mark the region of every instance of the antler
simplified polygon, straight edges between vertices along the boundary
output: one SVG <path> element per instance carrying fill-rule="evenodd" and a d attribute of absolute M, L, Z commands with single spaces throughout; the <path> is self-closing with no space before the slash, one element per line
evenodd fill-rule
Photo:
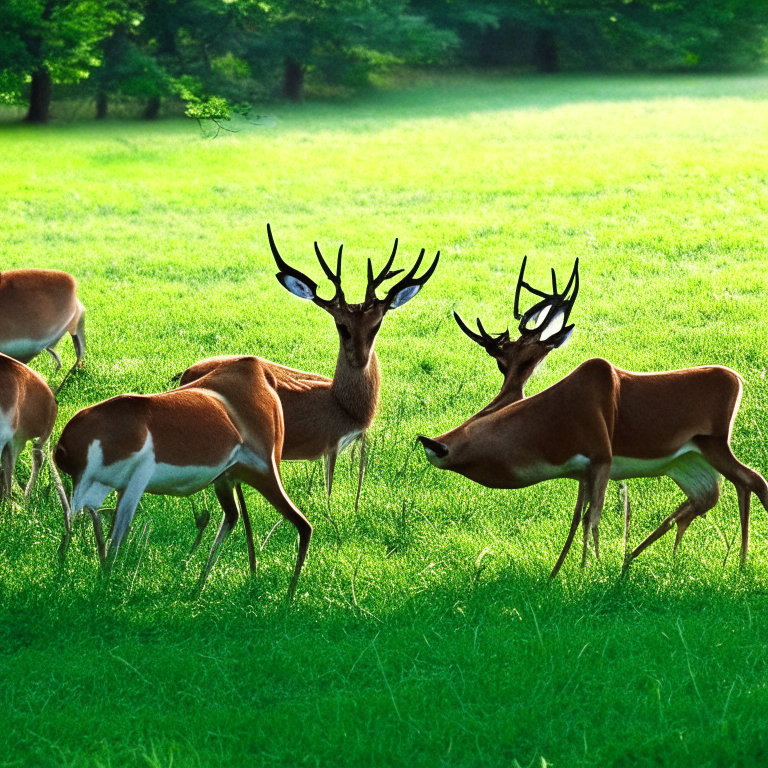
<path fill-rule="evenodd" d="M 329 300 L 320 298 L 317 294 L 317 283 L 300 271 L 292 267 L 280 256 L 273 238 L 270 225 L 267 223 L 267 233 L 272 254 L 280 271 L 276 275 L 279 282 L 289 291 L 303 298 L 310 299 L 318 305 L 326 309 L 347 304 L 341 286 L 341 264 L 343 244 L 339 249 L 337 260 L 337 269 L 335 274 L 330 270 L 321 253 L 316 241 L 314 245 L 316 254 L 323 270 L 328 278 L 334 285 L 336 290 L 334 296 Z"/>
<path fill-rule="evenodd" d="M 559 339 L 565 340 L 572 330 L 574 326 L 565 327 L 579 290 L 578 257 L 575 261 L 571 275 L 564 291 L 560 294 L 557 289 L 556 271 L 552 268 L 552 279 L 553 291 L 550 295 L 535 289 L 522 279 L 528 257 L 524 257 L 519 276 L 515 296 L 514 315 L 516 319 L 520 320 L 519 329 L 520 335 L 542 334 L 542 338 L 552 338 L 557 334 Z M 519 311 L 519 295 L 522 287 L 538 296 L 542 297 L 542 301 L 538 302 L 521 315 Z M 559 317 L 560 321 L 560 328 L 548 336 L 543 335 L 546 327 L 541 327 L 537 324 L 532 328 L 526 327 L 531 320 L 538 320 L 541 313 L 545 313 L 542 320 L 549 318 L 548 326 Z M 572 294 L 568 296 L 573 287 Z"/>
<path fill-rule="evenodd" d="M 480 334 L 475 333 L 468 328 L 456 311 L 453 314 L 456 321 L 463 332 L 471 339 L 487 350 L 489 350 L 493 347 L 498 347 L 505 342 L 509 340 L 509 329 L 495 337 L 489 334 L 484 328 L 479 318 L 476 319 L 477 324 Z"/>
<path fill-rule="evenodd" d="M 440 256 L 440 251 L 437 252 L 434 260 L 429 268 L 418 278 L 414 277 L 419 268 L 423 259 L 426 250 L 422 248 L 420 253 L 413 267 L 397 284 L 390 288 L 384 300 L 387 304 L 387 308 L 397 308 L 413 297 L 430 278 L 436 269 Z"/>
<path fill-rule="evenodd" d="M 401 270 L 389 271 L 394 261 L 398 245 L 398 239 L 396 237 L 391 255 L 388 261 L 376 278 L 373 277 L 373 270 L 370 258 L 368 260 L 367 273 L 368 279 L 365 300 L 366 303 L 372 303 L 378 300 L 375 291 L 384 281 L 391 278 L 405 270 Z"/>

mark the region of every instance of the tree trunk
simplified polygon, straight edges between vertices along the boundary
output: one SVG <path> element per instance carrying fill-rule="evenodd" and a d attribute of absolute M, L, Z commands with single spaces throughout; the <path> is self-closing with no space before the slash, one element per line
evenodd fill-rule
<path fill-rule="evenodd" d="M 297 101 L 301 100 L 303 94 L 304 74 L 304 69 L 302 65 L 291 57 L 285 60 L 283 92 L 286 98 L 293 101 Z"/>
<path fill-rule="evenodd" d="M 50 73 L 46 66 L 42 65 L 39 69 L 32 74 L 31 81 L 31 87 L 29 109 L 24 121 L 35 124 L 46 124 L 49 119 L 50 107 L 52 96 L 52 81 Z"/>
<path fill-rule="evenodd" d="M 147 120 L 153 120 L 158 117 L 161 105 L 161 98 L 158 96 L 152 96 L 149 100 L 143 114 L 143 118 Z"/>
<path fill-rule="evenodd" d="M 533 58 L 534 64 L 539 72 L 544 73 L 553 73 L 559 71 L 559 66 L 556 35 L 554 31 L 550 29 L 541 29 L 538 33 L 534 46 Z"/>
<path fill-rule="evenodd" d="M 103 119 L 107 117 L 108 113 L 108 94 L 104 91 L 99 91 L 96 100 L 96 119 Z"/>

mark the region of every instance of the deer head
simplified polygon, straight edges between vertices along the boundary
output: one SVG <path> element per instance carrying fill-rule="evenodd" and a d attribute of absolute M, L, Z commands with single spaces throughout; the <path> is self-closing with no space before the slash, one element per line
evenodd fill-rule
<path fill-rule="evenodd" d="M 471 331 L 455 311 L 456 322 L 465 334 L 485 349 L 496 361 L 501 372 L 505 377 L 505 388 L 519 388 L 522 397 L 522 388 L 537 366 L 552 350 L 562 345 L 571 335 L 574 325 L 566 325 L 579 290 L 578 259 L 576 259 L 571 276 L 563 292 L 558 292 L 555 270 L 552 268 L 552 293 L 548 294 L 533 288 L 523 280 L 527 257 L 522 262 L 515 294 L 514 316 L 519 322 L 518 328 L 520 335 L 514 342 L 510 338 L 509 328 L 497 336 L 490 335 L 477 318 L 478 333 Z M 523 314 L 519 310 L 520 295 L 522 287 L 542 299 Z"/>
<path fill-rule="evenodd" d="M 271 250 L 279 270 L 276 276 L 279 282 L 296 297 L 312 301 L 334 317 L 341 347 L 348 365 L 353 368 L 366 368 L 370 359 L 376 336 L 386 313 L 403 305 L 415 296 L 434 273 L 439 260 L 439 250 L 431 266 L 419 278 L 415 277 L 426 252 L 422 249 L 413 267 L 381 299 L 376 296 L 376 289 L 385 281 L 403 272 L 405 270 L 391 270 L 399 241 L 395 239 L 393 250 L 384 268 L 374 277 L 372 263 L 368 258 L 367 274 L 368 279 L 364 303 L 348 305 L 341 284 L 341 269 L 343 245 L 339 247 L 335 273 L 331 270 L 322 255 L 316 241 L 314 247 L 318 260 L 327 278 L 335 287 L 333 298 L 323 299 L 317 294 L 318 285 L 309 277 L 288 265 L 281 257 L 276 247 L 269 224 L 267 230 Z"/>

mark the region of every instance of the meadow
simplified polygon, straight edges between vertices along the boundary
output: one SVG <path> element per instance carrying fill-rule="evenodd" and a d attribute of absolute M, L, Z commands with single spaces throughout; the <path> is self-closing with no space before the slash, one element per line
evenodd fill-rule
<path fill-rule="evenodd" d="M 284 600 L 297 549 L 294 529 L 282 524 L 258 553 L 258 572 L 249 576 L 242 525 L 229 538 L 200 598 L 192 591 L 217 527 L 212 523 L 197 554 L 187 556 L 195 533 L 189 500 L 145 496 L 112 579 L 101 580 L 91 529 L 82 518 L 63 568 L 56 561 L 62 515 L 45 473 L 27 509 L 16 496 L 0 513 L 0 766 L 164 766 L 322 765 L 527 766 L 756 765 L 768 762 L 768 514 L 753 500 L 751 553 L 745 569 L 738 566 L 738 512 L 734 488 L 725 482 L 720 505 L 691 526 L 675 559 L 669 534 L 641 556 L 622 580 L 622 509 L 618 485 L 611 483 L 601 525 L 602 557 L 581 568 L 575 546 L 555 583 L 547 577 L 567 534 L 577 483 L 556 480 L 521 491 L 489 490 L 429 465 L 413 438 L 446 432 L 491 400 L 502 384 L 495 362 L 461 333 L 450 315 L 453 309 L 496 332 L 515 327 L 511 309 L 520 261 L 528 254 L 528 281 L 547 288 L 551 266 L 565 277 L 579 257 L 582 288 L 571 317 L 577 328 L 568 346 L 553 352 L 526 389 L 530 396 L 598 355 L 628 370 L 657 371 L 708 363 L 731 365 L 746 381 L 732 446 L 741 461 L 767 475 L 768 77 L 482 78 L 456 74 L 339 102 L 272 106 L 270 122 L 205 140 L 191 121 L 62 123 L 43 129 L 0 124 L 0 267 L 57 267 L 75 274 L 86 309 L 87 363 L 62 390 L 56 436 L 75 410 L 119 393 L 169 390 L 172 376 L 197 360 L 218 354 L 253 353 L 292 367 L 332 375 L 339 344 L 331 317 L 278 285 L 264 230 L 270 221 L 283 257 L 321 283 L 312 241 L 328 252 L 345 243 L 344 286 L 350 302 L 363 299 L 366 258 L 381 266 L 400 237 L 399 266 L 409 265 L 420 249 L 443 254 L 434 278 L 412 302 L 387 316 L 376 344 L 384 381 L 360 506 L 356 512 L 357 458 L 343 454 L 329 502 L 317 463 L 282 464 L 284 485 L 316 529 L 294 602 Z M 680 503 L 683 494 L 667 478 L 629 481 L 634 546 Z M 245 492 L 258 541 L 262 543 L 279 516 L 250 488 Z M 53 364 L 41 355 L 31 365 L 55 382 Z M 211 491 L 194 501 L 220 517 Z M 65 366 L 75 359 L 69 339 L 62 344 Z M 23 482 L 31 462 L 25 453 L 17 474 Z"/>

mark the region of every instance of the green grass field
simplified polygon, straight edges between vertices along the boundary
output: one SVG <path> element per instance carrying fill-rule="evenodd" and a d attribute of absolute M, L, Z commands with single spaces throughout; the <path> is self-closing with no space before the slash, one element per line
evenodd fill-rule
<path fill-rule="evenodd" d="M 270 221 L 283 256 L 319 280 L 312 240 L 329 252 L 344 241 L 346 297 L 363 297 L 366 257 L 381 265 L 399 236 L 401 267 L 423 248 L 443 253 L 437 273 L 418 297 L 386 319 L 376 344 L 384 378 L 360 511 L 355 514 L 356 460 L 342 456 L 329 512 L 317 464 L 283 464 L 283 483 L 316 529 L 294 604 L 283 601 L 297 549 L 293 528 L 281 525 L 260 553 L 257 576 L 249 577 L 242 526 L 231 535 L 200 599 L 191 592 L 216 530 L 212 524 L 197 555 L 186 557 L 195 533 L 189 500 L 146 496 L 111 582 L 101 581 L 91 528 L 81 520 L 65 567 L 56 566 L 62 516 L 44 476 L 28 509 L 16 501 L 3 509 L 0 539 L 0 766 L 517 766 L 764 765 L 768 762 L 768 514 L 753 500 L 752 547 L 748 567 L 739 570 L 737 494 L 727 483 L 719 506 L 693 524 L 675 561 L 670 534 L 640 557 L 626 579 L 620 580 L 622 519 L 618 485 L 611 484 L 602 523 L 603 557 L 581 570 L 575 547 L 555 584 L 547 579 L 568 529 L 576 492 L 574 481 L 554 481 L 522 491 L 494 491 L 433 468 L 413 446 L 415 434 L 435 435 L 457 425 L 493 398 L 502 383 L 494 362 L 455 327 L 452 308 L 498 332 L 511 325 L 515 282 L 522 257 L 528 254 L 529 280 L 547 287 L 551 265 L 565 276 L 578 256 L 583 287 L 571 318 L 578 326 L 570 345 L 553 353 L 527 389 L 531 395 L 597 354 L 629 370 L 655 371 L 708 363 L 731 365 L 746 381 L 733 441 L 737 457 L 768 474 L 767 304 L 768 276 L 768 78 L 492 78 L 452 77 L 342 103 L 274 107 L 277 124 L 204 140 L 191 121 L 78 123 L 38 128 L 0 125 L 0 267 L 59 267 L 76 275 L 87 310 L 87 363 L 62 393 L 56 435 L 75 410 L 119 393 L 164 391 L 173 375 L 202 357 L 251 352 L 290 366 L 332 375 L 338 344 L 332 319 L 317 307 L 293 298 L 277 282 L 264 231 Z M 635 545 L 683 499 L 667 478 L 630 481 Z M 251 489 L 246 492 L 256 533 L 262 541 L 279 516 Z M 32 366 L 53 379 L 53 365 L 42 355 Z M 23 481 L 30 466 L 25 453 L 17 474 Z M 218 523 L 218 509 L 211 491 L 206 500 Z M 64 364 L 75 359 L 67 339 Z"/>

